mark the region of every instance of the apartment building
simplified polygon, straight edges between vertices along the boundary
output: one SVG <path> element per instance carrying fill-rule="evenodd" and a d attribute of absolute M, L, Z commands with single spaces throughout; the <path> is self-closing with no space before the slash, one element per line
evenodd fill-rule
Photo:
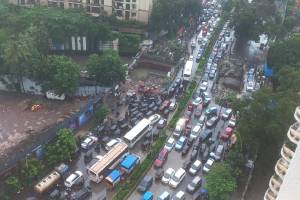
<path fill-rule="evenodd" d="M 300 106 L 298 106 L 294 114 L 294 117 L 296 121 L 295 123 L 291 125 L 287 133 L 288 140 L 282 147 L 281 152 L 281 156 L 277 162 L 275 166 L 275 173 L 270 179 L 269 183 L 269 187 L 265 193 L 264 200 L 300 200 L 300 145 L 298 145 L 300 140 Z"/>
<path fill-rule="evenodd" d="M 89 13 L 94 16 L 105 15 L 110 15 L 114 14 L 118 19 L 125 20 L 134 20 L 139 21 L 144 23 L 148 23 L 150 16 L 152 8 L 152 0 L 9 0 L 10 3 L 21 6 L 27 7 L 31 7 L 37 4 L 52 7 L 57 7 L 65 9 L 72 8 L 84 9 Z"/>

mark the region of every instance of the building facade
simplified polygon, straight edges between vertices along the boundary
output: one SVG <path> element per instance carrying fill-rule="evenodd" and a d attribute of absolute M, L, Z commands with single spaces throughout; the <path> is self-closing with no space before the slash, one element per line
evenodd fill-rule
<path fill-rule="evenodd" d="M 299 143 L 300 139 L 300 106 L 296 108 L 294 116 L 296 122 L 290 126 L 289 131 L 288 129 L 287 135 L 288 141 L 283 144 L 281 151 L 281 156 L 277 162 L 275 166 L 275 174 L 271 177 L 269 182 L 269 186 L 264 196 L 264 200 L 300 200 L 300 147 Z"/>
<path fill-rule="evenodd" d="M 142 22 L 148 24 L 152 8 L 152 0 L 9 0 L 10 3 L 21 6 L 27 7 L 31 7 L 36 4 L 41 5 L 52 7 L 57 7 L 65 9 L 72 8 L 83 9 L 93 16 L 110 15 L 114 14 L 118 19 L 125 20 L 134 20 Z"/>

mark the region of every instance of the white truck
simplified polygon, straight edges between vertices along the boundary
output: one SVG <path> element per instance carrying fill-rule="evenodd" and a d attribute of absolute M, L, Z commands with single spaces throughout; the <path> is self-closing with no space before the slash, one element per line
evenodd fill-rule
<path fill-rule="evenodd" d="M 175 137 L 179 137 L 181 134 L 186 124 L 187 120 L 185 118 L 181 118 L 177 121 L 176 126 L 173 134 L 174 136 Z"/>

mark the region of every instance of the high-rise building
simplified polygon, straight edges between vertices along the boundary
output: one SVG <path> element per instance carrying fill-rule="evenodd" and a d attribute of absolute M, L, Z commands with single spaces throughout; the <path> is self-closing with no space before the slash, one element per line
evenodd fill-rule
<path fill-rule="evenodd" d="M 295 123 L 291 125 L 287 133 L 288 141 L 283 144 L 281 151 L 281 157 L 277 162 L 275 166 L 275 173 L 270 179 L 269 183 L 269 187 L 266 192 L 264 196 L 264 200 L 300 200 L 300 147 L 299 143 L 300 139 L 300 106 L 298 106 L 294 114 L 294 117 L 296 121 Z"/>
<path fill-rule="evenodd" d="M 152 0 L 9 0 L 10 3 L 21 6 L 27 7 L 31 7 L 37 4 L 52 7 L 57 7 L 66 9 L 71 8 L 85 9 L 89 13 L 94 16 L 105 15 L 110 15 L 114 14 L 118 19 L 125 20 L 134 20 L 139 21 L 144 23 L 148 23 L 152 8 Z"/>

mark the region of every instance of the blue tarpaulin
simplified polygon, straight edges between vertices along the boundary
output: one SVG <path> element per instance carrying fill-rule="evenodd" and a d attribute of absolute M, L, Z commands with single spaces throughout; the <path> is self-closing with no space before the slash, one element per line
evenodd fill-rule
<path fill-rule="evenodd" d="M 273 69 L 266 64 L 265 63 L 263 67 L 264 73 L 264 74 L 266 77 L 270 77 L 273 76 Z"/>
<path fill-rule="evenodd" d="M 109 179 L 109 181 L 114 182 L 120 179 L 121 175 L 121 172 L 118 170 L 114 170 L 108 175 L 107 179 Z"/>
<path fill-rule="evenodd" d="M 143 195 L 143 198 L 141 199 L 146 200 L 152 200 L 153 198 L 153 193 L 148 191 Z"/>
<path fill-rule="evenodd" d="M 126 169 L 130 169 L 135 165 L 139 158 L 136 156 L 132 154 L 128 154 L 130 155 L 127 155 L 125 159 L 121 162 L 121 167 L 124 167 Z"/>

